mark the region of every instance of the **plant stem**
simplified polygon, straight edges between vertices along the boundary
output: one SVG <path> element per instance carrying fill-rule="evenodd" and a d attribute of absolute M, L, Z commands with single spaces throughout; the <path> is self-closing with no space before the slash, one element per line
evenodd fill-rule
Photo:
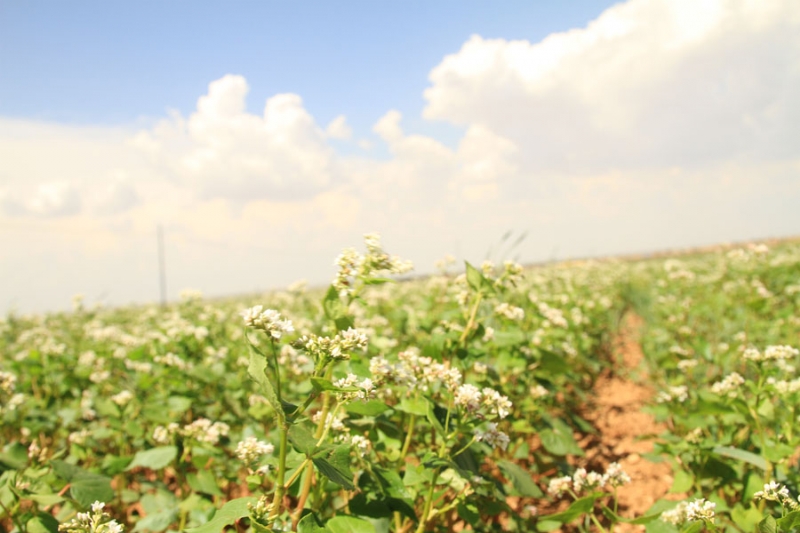
<path fill-rule="evenodd" d="M 280 514 L 282 510 L 283 497 L 285 493 L 284 478 L 285 480 L 287 447 L 289 427 L 282 414 L 279 416 L 280 420 L 279 432 L 280 436 L 279 449 L 279 460 L 277 476 L 275 486 L 275 491 L 271 509 L 268 520 L 271 524 Z"/>
<path fill-rule="evenodd" d="M 412 414 L 411 413 L 408 428 L 400 456 L 400 461 L 404 460 L 407 454 L 413 437 L 416 420 L 416 415 Z"/>
<path fill-rule="evenodd" d="M 433 502 L 433 498 L 435 490 L 436 482 L 439 476 L 440 468 L 437 467 L 434 472 L 426 499 L 422 515 L 417 529 L 415 533 L 423 533 L 427 522 L 429 518 Z"/>
<path fill-rule="evenodd" d="M 463 347 L 466 347 L 466 343 L 468 336 L 470 332 L 474 326 L 477 313 L 480 304 L 482 300 L 483 296 L 482 292 L 478 292 L 477 296 L 470 314 L 468 321 L 462 334 L 459 340 L 459 344 Z"/>

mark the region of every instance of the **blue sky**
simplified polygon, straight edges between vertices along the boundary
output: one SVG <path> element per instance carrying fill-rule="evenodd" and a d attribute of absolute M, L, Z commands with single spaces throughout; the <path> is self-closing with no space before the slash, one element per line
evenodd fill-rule
<path fill-rule="evenodd" d="M 388 251 L 413 260 L 422 274 L 448 252 L 477 263 L 492 253 L 507 230 L 530 235 L 513 254 L 523 261 L 617 254 L 800 234 L 800 11 L 795 0 L 652 0 L 545 2 L 202 2 L 0 1 L 0 250 L 0 309 L 31 311 L 66 308 L 75 292 L 112 305 L 158 298 L 155 246 L 156 226 L 165 228 L 169 297 L 188 287 L 219 295 L 282 287 L 302 277 L 321 285 L 333 276 L 332 260 L 343 247 L 358 246 L 364 233 L 381 232 Z"/>
<path fill-rule="evenodd" d="M 259 113 L 267 96 L 288 91 L 302 95 L 306 108 L 323 123 L 344 112 L 356 130 L 366 132 L 386 108 L 397 108 L 412 121 L 409 125 L 426 131 L 435 126 L 416 119 L 424 106 L 420 88 L 426 86 L 428 73 L 446 54 L 454 53 L 470 35 L 537 41 L 554 32 L 583 26 L 613 2 L 585 0 L 568 2 L 505 2 L 501 4 L 478 1 L 403 2 L 173 1 L 114 2 L 100 1 L 60 2 L 14 2 L 0 0 L 0 115 L 76 124 L 126 124 L 162 116 L 168 107 L 189 114 L 210 81 L 230 72 L 245 76 L 251 88 L 248 110 Z"/>

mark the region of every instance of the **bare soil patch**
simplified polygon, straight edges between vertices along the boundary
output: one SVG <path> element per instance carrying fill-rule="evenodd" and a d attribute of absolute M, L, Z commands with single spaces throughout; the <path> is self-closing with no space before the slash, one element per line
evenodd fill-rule
<path fill-rule="evenodd" d="M 580 444 L 586 452 L 589 464 L 599 470 L 616 460 L 631 477 L 631 483 L 618 490 L 620 514 L 626 517 L 637 517 L 642 515 L 659 499 L 666 495 L 673 483 L 672 468 L 666 463 L 653 463 L 642 456 L 652 452 L 656 436 L 664 431 L 665 427 L 655 421 L 652 415 L 642 412 L 642 408 L 651 401 L 655 392 L 647 383 L 647 374 L 643 363 L 644 357 L 640 342 L 640 331 L 643 321 L 638 315 L 627 313 L 612 346 L 618 369 L 612 374 L 601 376 L 595 384 L 593 404 L 584 415 L 597 429 L 598 434 L 586 436 Z M 614 528 L 619 532 L 639 532 L 645 530 L 644 526 L 621 524 Z"/>

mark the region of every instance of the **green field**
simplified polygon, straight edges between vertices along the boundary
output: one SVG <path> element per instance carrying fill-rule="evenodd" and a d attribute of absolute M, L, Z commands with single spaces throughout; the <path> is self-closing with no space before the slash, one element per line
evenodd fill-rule
<path fill-rule="evenodd" d="M 799 418 L 800 244 L 789 242 L 728 247 L 668 257 L 563 263 L 522 269 L 515 262 L 456 265 L 442 262 L 440 275 L 400 281 L 411 265 L 384 252 L 378 237 L 370 235 L 361 250 L 345 250 L 337 260 L 338 273 L 329 288 L 290 290 L 232 300 L 207 301 L 189 292 L 176 304 L 109 309 L 88 307 L 77 301 L 75 312 L 30 316 L 8 315 L 0 324 L 0 530 L 21 532 L 218 531 L 386 532 L 461 531 L 628 531 L 672 532 L 677 531 L 793 531 L 800 528 Z M 645 459 L 670 465 L 673 487 L 647 511 L 634 516 L 617 503 L 617 488 L 632 482 L 611 453 L 589 461 L 578 443 L 597 430 L 585 417 L 598 377 L 623 373 L 611 347 L 625 316 L 642 318 L 640 340 L 645 356 L 640 373 L 655 392 L 646 410 L 666 427 Z"/>

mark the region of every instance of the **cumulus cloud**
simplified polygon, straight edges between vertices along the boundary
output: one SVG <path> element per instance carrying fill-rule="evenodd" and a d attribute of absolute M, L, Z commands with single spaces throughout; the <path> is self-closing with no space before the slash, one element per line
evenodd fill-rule
<path fill-rule="evenodd" d="M 89 192 L 90 202 L 94 213 L 101 215 L 113 215 L 125 212 L 142 203 L 142 199 L 135 187 L 129 181 L 124 172 L 117 172 L 115 175 Z"/>
<path fill-rule="evenodd" d="M 227 75 L 209 84 L 208 94 L 199 98 L 196 111 L 185 119 L 175 112 L 169 120 L 163 121 L 151 130 L 139 132 L 133 143 L 150 155 L 154 162 L 187 186 L 198 189 L 203 198 L 224 198 L 243 202 L 259 198 L 294 198 L 314 195 L 330 186 L 335 179 L 334 152 L 326 143 L 326 135 L 303 106 L 302 98 L 295 94 L 278 94 L 268 99 L 261 117 L 246 112 L 245 99 L 249 89 L 243 76 Z M 332 131 L 335 135 L 343 135 L 347 124 L 342 120 L 333 124 Z"/>
<path fill-rule="evenodd" d="M 425 92 L 425 117 L 465 125 L 480 125 L 515 142 L 524 153 L 525 166 L 531 170 L 603 171 L 612 167 L 635 168 L 709 163 L 734 158 L 758 160 L 794 156 L 800 132 L 800 52 L 800 11 L 793 0 L 633 0 L 610 8 L 584 28 L 550 35 L 539 43 L 471 37 L 457 53 L 446 57 L 430 74 L 431 85 Z"/>
<path fill-rule="evenodd" d="M 81 197 L 76 187 L 69 183 L 56 181 L 39 184 L 30 196 L 24 199 L 15 198 L 7 193 L 0 195 L 0 205 L 7 216 L 22 216 L 27 215 L 44 218 L 55 218 L 76 215 L 81 211 Z"/>
<path fill-rule="evenodd" d="M 341 140 L 349 140 L 352 136 L 352 130 L 346 121 L 346 117 L 343 115 L 339 115 L 329 123 L 325 130 L 326 135 L 330 138 Z"/>

